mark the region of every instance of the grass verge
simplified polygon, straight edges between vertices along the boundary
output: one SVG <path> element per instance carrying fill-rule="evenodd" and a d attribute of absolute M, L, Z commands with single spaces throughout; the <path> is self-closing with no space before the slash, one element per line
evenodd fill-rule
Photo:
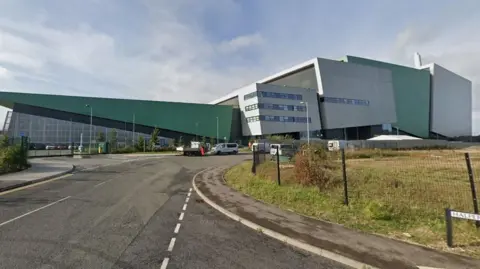
<path fill-rule="evenodd" d="M 276 184 L 276 165 L 272 163 L 261 164 L 257 169 L 257 176 L 251 174 L 251 162 L 246 162 L 227 171 L 225 178 L 232 187 L 257 199 L 301 214 L 341 224 L 354 229 L 385 235 L 389 237 L 425 245 L 437 249 L 444 250 L 479 258 L 480 254 L 480 234 L 472 221 L 454 220 L 454 238 L 455 248 L 448 250 L 445 241 L 444 207 L 449 206 L 459 211 L 472 212 L 472 200 L 463 155 L 452 151 L 406 151 L 402 152 L 351 153 L 347 154 L 347 170 L 350 192 L 350 206 L 343 206 L 343 187 L 338 184 L 323 190 L 316 187 L 298 184 L 294 168 L 281 169 L 282 186 Z M 333 174 L 335 182 L 341 182 L 341 173 L 340 169 Z M 475 166 L 475 161 L 480 160 L 477 156 L 471 156 L 475 172 L 480 172 L 480 167 Z"/>

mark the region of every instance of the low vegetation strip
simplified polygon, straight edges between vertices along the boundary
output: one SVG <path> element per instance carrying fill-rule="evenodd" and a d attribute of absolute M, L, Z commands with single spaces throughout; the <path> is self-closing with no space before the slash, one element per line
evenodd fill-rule
<path fill-rule="evenodd" d="M 29 167 L 28 160 L 27 162 L 28 154 L 27 148 L 23 145 L 19 145 L 11 144 L 7 136 L 2 136 L 0 139 L 0 175 L 3 174 L 21 171 Z"/>
<path fill-rule="evenodd" d="M 346 162 L 350 205 L 345 207 L 341 159 L 338 153 L 331 153 L 316 149 L 314 152 L 306 153 L 302 151 L 295 156 L 290 165 L 281 165 L 281 186 L 277 184 L 277 165 L 273 162 L 267 162 L 258 166 L 256 176 L 251 173 L 251 162 L 245 162 L 227 171 L 225 178 L 232 187 L 262 201 L 312 217 L 338 223 L 359 230 L 388 236 L 394 238 L 421 244 L 446 251 L 444 209 L 448 207 L 467 212 L 473 212 L 473 205 L 467 170 L 463 153 L 445 150 L 419 151 L 384 151 L 374 150 L 346 153 Z M 480 257 L 480 233 L 473 222 L 455 219 L 454 226 L 455 248 L 447 250 L 474 257 Z M 471 159 L 475 174 L 480 174 L 480 155 L 472 154 Z"/>

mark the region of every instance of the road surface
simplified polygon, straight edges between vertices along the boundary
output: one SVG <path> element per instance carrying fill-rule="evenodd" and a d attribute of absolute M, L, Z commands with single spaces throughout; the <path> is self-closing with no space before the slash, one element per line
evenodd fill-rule
<path fill-rule="evenodd" d="M 203 158 L 173 156 L 164 158 L 146 159 L 80 172 L 51 182 L 5 194 L 0 196 L 0 268 L 160 268 L 276 268 L 345 268 L 329 260 L 292 248 L 229 219 L 208 206 L 191 191 L 191 180 L 195 173 L 212 166 L 236 162 L 244 156 L 215 156 Z"/>

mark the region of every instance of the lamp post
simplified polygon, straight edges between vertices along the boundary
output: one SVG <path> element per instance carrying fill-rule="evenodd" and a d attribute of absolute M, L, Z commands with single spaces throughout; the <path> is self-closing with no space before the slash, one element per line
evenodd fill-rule
<path fill-rule="evenodd" d="M 195 123 L 196 129 L 196 135 L 195 133 L 196 137 L 196 141 L 198 141 L 198 122 Z"/>
<path fill-rule="evenodd" d="M 217 129 L 216 140 L 217 140 L 216 144 L 219 144 L 219 118 L 217 115 L 216 120 L 216 125 Z"/>
<path fill-rule="evenodd" d="M 91 149 L 92 133 L 92 124 L 93 120 L 92 122 L 93 116 L 93 107 L 91 105 L 87 104 L 86 103 L 85 107 L 90 108 L 90 127 L 89 144 L 89 154 L 91 154 Z"/>
<path fill-rule="evenodd" d="M 310 142 L 310 134 L 309 119 L 308 102 L 304 101 L 306 102 L 301 102 L 301 104 L 305 104 L 306 108 L 306 114 L 307 130 L 307 143 L 309 146 Z"/>

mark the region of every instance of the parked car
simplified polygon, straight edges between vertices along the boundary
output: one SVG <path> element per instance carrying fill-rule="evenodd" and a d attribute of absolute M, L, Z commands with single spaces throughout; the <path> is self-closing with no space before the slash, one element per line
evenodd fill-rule
<path fill-rule="evenodd" d="M 214 154 L 220 155 L 221 154 L 237 154 L 238 152 L 238 144 L 236 143 L 222 143 L 215 145 L 212 150 Z"/>
<path fill-rule="evenodd" d="M 52 150 L 56 148 L 56 146 L 52 145 L 46 145 L 45 149 L 48 150 Z"/>

